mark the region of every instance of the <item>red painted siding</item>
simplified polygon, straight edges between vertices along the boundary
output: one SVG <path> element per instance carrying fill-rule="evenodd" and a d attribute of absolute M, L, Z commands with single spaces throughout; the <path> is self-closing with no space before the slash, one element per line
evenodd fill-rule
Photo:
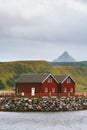
<path fill-rule="evenodd" d="M 74 96 L 75 94 L 75 84 L 71 78 L 69 77 L 68 79 L 70 79 L 70 83 L 67 83 L 67 79 L 66 79 L 61 86 L 62 97 L 63 96 Z M 66 87 L 66 92 L 64 92 L 64 90 Z M 72 88 L 72 93 L 71 91 Z"/>
<path fill-rule="evenodd" d="M 19 90 L 19 94 L 20 96 L 23 92 L 25 96 L 27 96 L 31 97 L 32 96 L 31 93 L 31 89 L 34 88 L 35 88 L 35 96 L 58 96 L 58 85 L 56 81 L 54 80 L 52 76 L 50 76 L 45 80 L 47 81 L 45 81 L 41 84 L 35 83 L 37 84 L 24 83 L 20 84 L 22 83 L 18 84 L 20 83 L 16 84 L 16 94 L 18 94 L 17 90 L 18 92 Z M 50 78 L 52 79 L 52 82 L 48 82 L 49 77 Z M 45 89 L 48 88 L 48 92 L 45 92 Z"/>
<path fill-rule="evenodd" d="M 31 89 L 34 88 L 35 88 L 35 95 L 36 97 L 40 96 L 38 97 L 45 96 L 59 96 L 61 93 L 61 96 L 70 96 L 68 95 L 73 96 L 75 95 L 75 83 L 69 76 L 62 84 L 58 85 L 58 84 L 51 75 L 42 83 L 16 83 L 16 94 L 19 95 L 17 94 L 21 95 L 23 92 L 25 97 L 26 96 L 31 97 L 32 95 Z M 57 91 L 60 89 L 58 89 L 59 85 L 60 87 L 61 92 Z M 67 82 L 67 79 L 70 79 L 70 82 Z M 64 89 L 66 88 L 66 90 L 64 93 Z M 71 93 L 71 89 L 73 90 Z"/>
<path fill-rule="evenodd" d="M 42 92 L 41 90 L 42 96 L 58 96 L 58 84 L 57 83 L 53 78 L 54 77 L 49 76 L 51 77 L 48 77 L 46 81 L 42 84 Z M 52 81 L 53 82 L 48 82 L 49 78 L 52 78 Z M 45 89 L 48 88 L 48 92 L 45 92 Z M 54 91 L 53 92 L 53 90 L 54 90 Z"/>
<path fill-rule="evenodd" d="M 32 88 L 35 88 L 35 96 L 40 96 L 41 86 L 41 84 L 35 84 L 31 83 L 33 84 L 29 83 L 24 83 L 20 84 L 22 83 L 18 84 L 20 83 L 16 84 L 16 93 L 17 95 L 17 91 L 19 91 L 19 95 L 22 95 L 20 94 L 24 93 L 24 96 L 27 96 L 31 97 L 32 96 L 31 91 Z M 17 89 L 18 87 L 18 90 Z"/>

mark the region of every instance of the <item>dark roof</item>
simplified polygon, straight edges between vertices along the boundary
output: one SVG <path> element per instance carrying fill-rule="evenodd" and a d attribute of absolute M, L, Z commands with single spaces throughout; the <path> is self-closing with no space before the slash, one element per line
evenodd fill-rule
<path fill-rule="evenodd" d="M 16 81 L 16 83 L 41 83 L 51 74 L 47 74 L 43 73 L 44 74 L 25 74 L 20 76 Z"/>
<path fill-rule="evenodd" d="M 70 75 L 54 75 L 54 78 L 60 83 L 61 83 Z"/>
<path fill-rule="evenodd" d="M 53 75 L 53 76 L 50 74 L 46 73 L 43 73 L 39 74 L 25 74 L 20 76 L 16 81 L 16 83 L 41 83 L 46 80 L 49 75 L 51 75 L 56 81 L 56 82 L 61 83 L 64 81 L 65 81 L 65 79 L 70 75 Z"/>

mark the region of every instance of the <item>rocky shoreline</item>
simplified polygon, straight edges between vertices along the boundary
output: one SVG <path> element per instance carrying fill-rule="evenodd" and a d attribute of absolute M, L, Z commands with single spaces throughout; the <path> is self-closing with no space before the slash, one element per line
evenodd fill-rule
<path fill-rule="evenodd" d="M 39 112 L 52 112 L 67 111 L 72 111 L 83 110 L 87 110 L 87 96 L 77 96 L 73 97 L 69 97 L 63 98 L 57 99 L 59 98 L 30 98 L 32 99 L 28 98 L 24 98 L 12 97 L 1 97 L 0 100 L 0 111 L 7 111 L 22 112 L 36 112 L 34 111 Z"/>

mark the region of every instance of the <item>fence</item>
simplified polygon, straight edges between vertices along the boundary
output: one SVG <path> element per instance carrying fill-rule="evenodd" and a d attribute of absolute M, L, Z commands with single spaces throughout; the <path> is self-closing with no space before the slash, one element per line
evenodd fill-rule
<path fill-rule="evenodd" d="M 11 97 L 15 96 L 15 92 L 13 91 L 0 91 L 0 97 Z"/>
<path fill-rule="evenodd" d="M 75 95 L 82 96 L 80 95 L 84 96 L 87 96 L 87 92 L 76 92 Z"/>
<path fill-rule="evenodd" d="M 24 96 L 20 95 L 15 95 L 15 91 L 0 91 L 0 97 L 32 97 L 29 95 Z M 87 96 L 87 92 L 76 92 L 75 95 L 82 96 Z M 61 96 L 60 95 L 60 97 L 61 97 Z"/>

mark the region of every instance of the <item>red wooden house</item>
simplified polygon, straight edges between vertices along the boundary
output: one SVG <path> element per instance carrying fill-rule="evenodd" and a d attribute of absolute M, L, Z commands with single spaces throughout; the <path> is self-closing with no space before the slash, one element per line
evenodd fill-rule
<path fill-rule="evenodd" d="M 54 76 L 55 78 L 58 82 L 58 90 L 60 91 L 58 91 L 61 96 L 74 96 L 75 94 L 75 84 L 76 84 L 74 80 L 72 79 L 70 75 L 56 75 Z"/>
<path fill-rule="evenodd" d="M 37 97 L 48 96 L 57 96 L 61 95 L 62 96 L 66 96 L 71 95 L 72 97 L 75 93 L 75 83 L 72 78 L 68 75 L 60 75 L 44 74 L 28 74 L 20 76 L 16 82 L 16 90 L 15 88 L 16 95 L 28 96 L 30 97 L 35 96 L 35 97 L 39 96 Z"/>
<path fill-rule="evenodd" d="M 33 74 L 29 75 L 23 75 L 20 77 L 19 78 L 16 82 L 16 95 L 20 94 L 18 95 L 31 96 L 29 97 L 34 96 L 57 96 L 58 94 L 58 84 L 55 78 L 50 74 Z"/>

